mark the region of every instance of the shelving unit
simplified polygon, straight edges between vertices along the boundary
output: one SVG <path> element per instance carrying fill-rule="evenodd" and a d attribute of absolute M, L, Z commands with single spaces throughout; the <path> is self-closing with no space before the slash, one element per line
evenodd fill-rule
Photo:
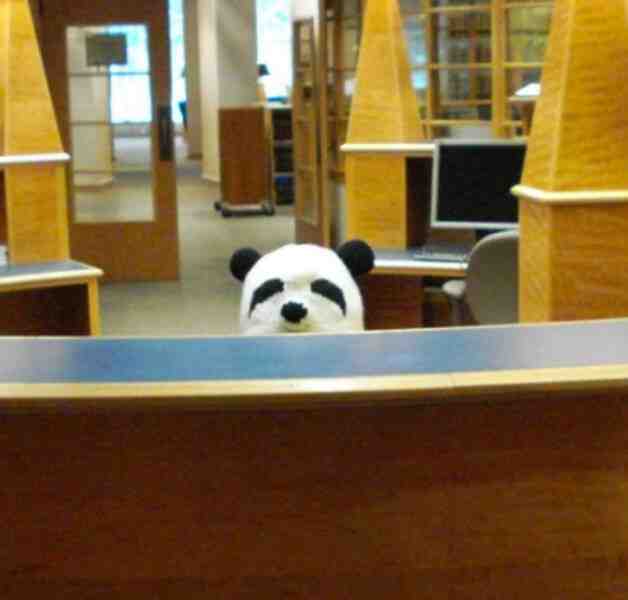
<path fill-rule="evenodd" d="M 428 76 L 426 116 L 429 137 L 448 137 L 456 133 L 451 130 L 462 127 L 485 127 L 490 129 L 492 112 L 492 76 L 491 3 L 477 1 L 433 0 L 426 8 L 426 24 Z"/>
<path fill-rule="evenodd" d="M 523 134 L 520 107 L 508 100 L 515 91 L 531 81 L 539 81 L 554 0 L 400 0 L 399 4 L 411 68 L 413 88 L 419 100 L 420 117 L 430 138 L 462 135 L 461 128 L 480 128 L 492 132 L 500 138 Z M 325 49 L 320 51 L 326 67 L 326 109 L 325 123 L 328 139 L 327 155 L 329 176 L 333 179 L 343 179 L 345 170 L 344 157 L 339 148 L 345 141 L 355 81 L 355 74 L 362 31 L 362 22 L 365 0 L 327 0 L 325 7 Z"/>
<path fill-rule="evenodd" d="M 550 0 L 530 2 L 523 0 L 510 0 L 506 2 L 502 0 L 496 16 L 504 33 L 505 50 L 502 69 L 503 85 L 500 97 L 495 101 L 500 104 L 500 113 L 505 116 L 502 124 L 497 124 L 498 130 L 501 126 L 505 137 L 526 133 L 523 121 L 525 116 L 521 114 L 522 105 L 514 103 L 510 100 L 516 92 L 527 84 L 540 81 L 544 57 L 548 39 L 553 6 L 554 2 Z"/>
<path fill-rule="evenodd" d="M 292 107 L 287 105 L 268 105 L 266 110 L 268 114 L 270 154 L 270 191 L 274 204 L 291 204 L 294 199 L 293 139 L 292 120 Z"/>

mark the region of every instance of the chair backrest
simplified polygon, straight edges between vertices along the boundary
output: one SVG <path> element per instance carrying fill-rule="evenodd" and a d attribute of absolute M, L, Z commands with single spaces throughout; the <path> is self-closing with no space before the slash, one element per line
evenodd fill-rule
<path fill-rule="evenodd" d="M 519 233 L 515 229 L 488 235 L 477 243 L 473 248 L 470 255 L 466 278 L 466 301 L 473 317 L 479 324 L 490 324 L 513 323 L 518 321 L 518 257 Z"/>

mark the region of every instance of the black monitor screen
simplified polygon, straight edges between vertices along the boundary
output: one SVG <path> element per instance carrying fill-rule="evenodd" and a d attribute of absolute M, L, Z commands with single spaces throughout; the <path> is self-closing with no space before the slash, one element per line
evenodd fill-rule
<path fill-rule="evenodd" d="M 438 228 L 468 228 L 480 230 L 515 228 L 518 223 L 518 206 L 516 197 L 510 193 L 510 189 L 520 182 L 526 147 L 524 142 L 512 140 L 439 140 L 435 146 L 432 188 L 431 226 Z"/>

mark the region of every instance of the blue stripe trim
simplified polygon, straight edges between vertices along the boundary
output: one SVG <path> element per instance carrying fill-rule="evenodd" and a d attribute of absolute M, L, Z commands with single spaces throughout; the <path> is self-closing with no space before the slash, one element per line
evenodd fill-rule
<path fill-rule="evenodd" d="M 94 338 L 0 338 L 0 383 L 77 383 L 208 381 L 402 375 L 425 375 L 458 372 L 490 371 L 628 364 L 628 320 L 593 323 L 515 327 L 477 328 L 370 333 L 365 335 L 257 337 L 120 339 Z"/>

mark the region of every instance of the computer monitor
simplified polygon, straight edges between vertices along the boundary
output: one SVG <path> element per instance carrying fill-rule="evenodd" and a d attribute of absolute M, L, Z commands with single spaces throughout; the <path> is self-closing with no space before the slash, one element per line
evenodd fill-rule
<path fill-rule="evenodd" d="M 520 140 L 487 140 L 447 139 L 436 140 L 434 153 L 430 225 L 435 228 L 473 229 L 477 231 L 511 229 L 518 227 L 518 201 L 509 190 L 520 181 L 526 148 L 525 142 Z"/>

